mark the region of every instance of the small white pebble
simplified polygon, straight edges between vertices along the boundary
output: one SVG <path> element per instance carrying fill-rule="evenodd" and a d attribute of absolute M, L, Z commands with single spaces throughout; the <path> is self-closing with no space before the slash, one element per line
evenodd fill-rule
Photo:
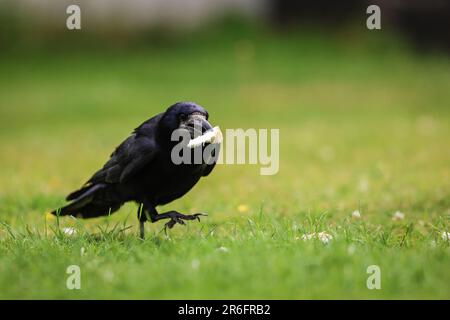
<path fill-rule="evenodd" d="M 403 220 L 405 218 L 405 214 L 399 211 L 396 211 L 393 216 L 392 219 L 395 220 Z"/>
<path fill-rule="evenodd" d="M 361 215 L 359 210 L 356 210 L 352 212 L 352 216 L 353 218 L 357 218 L 357 219 L 361 218 Z"/>
<path fill-rule="evenodd" d="M 67 228 L 63 228 L 62 232 L 63 230 L 63 234 L 64 233 L 68 235 L 75 235 L 76 233 L 76 229 L 69 227 L 65 227 Z"/>

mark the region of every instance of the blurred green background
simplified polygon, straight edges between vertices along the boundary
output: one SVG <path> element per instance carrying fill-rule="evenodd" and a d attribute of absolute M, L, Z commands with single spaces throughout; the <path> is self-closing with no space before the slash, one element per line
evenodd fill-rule
<path fill-rule="evenodd" d="M 189 2 L 185 9 L 177 0 L 172 5 L 139 7 L 139 0 L 128 3 L 76 1 L 82 9 L 82 30 L 70 31 L 65 28 L 65 2 L 7 1 L 1 4 L 0 63 L 0 272 L 1 297 L 124 298 L 372 298 L 450 298 L 449 247 L 442 234 L 449 230 L 450 200 L 449 136 L 450 66 L 446 34 L 440 28 L 439 15 L 422 30 L 412 17 L 417 10 L 412 4 L 393 8 L 382 2 L 382 30 L 369 31 L 365 25 L 367 3 L 348 1 L 342 7 L 321 1 L 322 7 L 303 1 L 293 7 L 286 1 L 231 1 L 232 5 L 209 5 L 202 1 Z M 180 100 L 197 101 L 209 111 L 212 124 L 223 128 L 280 128 L 280 172 L 274 176 L 259 176 L 259 165 L 220 165 L 185 197 L 165 207 L 186 212 L 204 211 L 211 214 L 204 222 L 173 230 L 171 241 L 160 237 L 160 225 L 147 226 L 153 236 L 143 244 L 136 239 L 135 204 L 128 204 L 110 218 L 73 222 L 70 218 L 61 221 L 61 226 L 76 226 L 87 233 L 76 239 L 51 237 L 55 221 L 47 219 L 44 212 L 63 204 L 64 196 L 82 184 L 106 160 L 113 148 L 143 121 Z M 89 289 L 77 293 L 64 289 L 64 266 L 77 260 L 91 280 Z M 386 289 L 376 294 L 365 287 L 365 268 L 371 263 L 386 265 Z M 321 229 L 327 229 L 336 239 L 327 247 L 297 241 L 303 234 Z M 102 226 L 126 220 L 132 228 L 95 242 L 88 237 Z M 196 265 L 199 260 L 203 273 L 185 277 L 182 271 Z M 148 275 L 166 270 L 178 275 L 168 279 Z M 212 252 L 222 245 L 230 249 L 227 259 Z M 391 220 L 395 211 L 405 212 L 404 222 Z M 79 257 L 80 247 L 90 248 L 93 256 Z M 361 211 L 362 220 L 355 221 L 350 217 L 353 210 Z M 428 11 L 441 12 L 442 8 L 432 2 Z M 348 254 L 353 244 L 362 254 Z M 100 265 L 106 276 L 98 275 Z M 216 236 L 207 238 L 213 229 Z"/>

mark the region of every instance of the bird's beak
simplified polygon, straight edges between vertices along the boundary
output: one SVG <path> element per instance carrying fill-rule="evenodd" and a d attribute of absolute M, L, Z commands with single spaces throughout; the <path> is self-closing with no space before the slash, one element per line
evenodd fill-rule
<path fill-rule="evenodd" d="M 206 132 L 212 129 L 212 125 L 208 122 L 204 116 L 199 114 L 192 114 L 186 122 L 185 125 L 190 132 L 192 137 L 196 137 L 201 135 Z"/>
<path fill-rule="evenodd" d="M 201 128 L 202 126 L 202 131 L 205 132 L 211 130 L 213 128 L 211 124 L 204 118 L 200 120 Z"/>

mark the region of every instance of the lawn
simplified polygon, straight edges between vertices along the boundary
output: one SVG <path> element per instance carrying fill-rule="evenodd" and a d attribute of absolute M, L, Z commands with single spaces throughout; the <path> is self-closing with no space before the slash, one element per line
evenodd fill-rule
<path fill-rule="evenodd" d="M 45 53 L 3 54 L 0 60 L 0 298 L 114 298 L 162 299 L 167 298 L 293 298 L 450 298 L 450 241 L 443 236 L 450 231 L 450 60 L 444 56 L 414 53 L 396 39 L 359 39 L 356 35 L 256 34 L 214 38 L 202 37 L 181 43 L 122 50 L 57 50 Z M 185 227 L 178 225 L 164 235 L 162 223 L 146 225 L 147 239 L 138 240 L 137 206 L 131 202 L 109 217 L 92 220 L 56 219 L 45 213 L 63 204 L 65 195 L 81 185 L 106 161 L 113 148 L 139 124 L 173 103 L 182 100 L 194 100 L 209 110 L 211 123 L 222 128 L 280 128 L 280 171 L 274 176 L 259 176 L 259 165 L 220 165 L 184 197 L 164 207 L 185 212 L 205 212 L 210 215 L 200 222 L 191 222 Z M 81 290 L 66 289 L 67 268 L 77 264 L 81 271 Z M 381 289 L 369 290 L 366 285 L 370 265 L 379 265 L 381 272 Z M 304 235 L 324 231 L 333 237 L 326 245 L 317 239 L 304 240 Z M 65 234 L 63 228 L 75 228 L 76 234 Z M 361 217 L 351 214 L 358 209 Z"/>

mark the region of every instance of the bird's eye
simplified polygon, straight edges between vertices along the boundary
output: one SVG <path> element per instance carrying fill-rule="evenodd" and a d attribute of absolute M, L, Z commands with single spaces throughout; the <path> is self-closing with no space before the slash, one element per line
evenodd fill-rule
<path fill-rule="evenodd" d="M 182 121 L 185 121 L 187 119 L 187 115 L 183 113 L 179 115 L 179 119 Z"/>

